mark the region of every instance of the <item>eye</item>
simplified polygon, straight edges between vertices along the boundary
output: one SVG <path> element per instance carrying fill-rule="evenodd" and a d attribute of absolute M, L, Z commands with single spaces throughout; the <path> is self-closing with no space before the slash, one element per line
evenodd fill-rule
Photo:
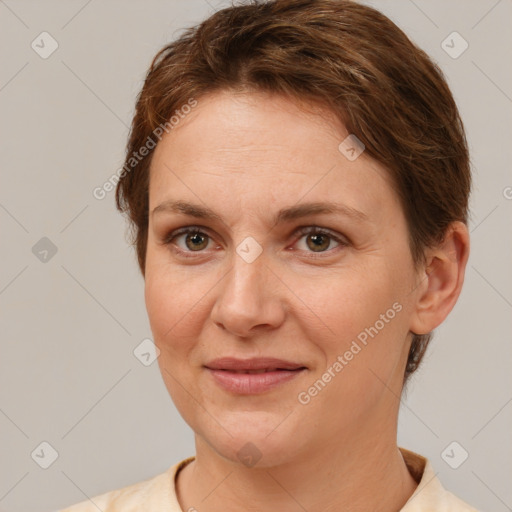
<path fill-rule="evenodd" d="M 327 252 L 332 249 L 335 249 L 341 246 L 346 246 L 349 244 L 340 237 L 325 229 L 314 226 L 307 227 L 299 228 L 298 234 L 304 235 L 298 240 L 297 245 L 301 246 L 300 241 L 304 238 L 303 248 L 298 247 L 300 250 L 304 250 L 308 252 L 319 253 Z M 333 241 L 337 244 L 334 248 L 330 247 Z"/>
<path fill-rule="evenodd" d="M 182 253 L 188 257 L 187 253 L 200 252 L 207 248 L 212 242 L 211 237 L 199 227 L 195 226 L 190 226 L 176 230 L 169 234 L 162 242 L 166 245 L 175 245 L 180 253 Z"/>

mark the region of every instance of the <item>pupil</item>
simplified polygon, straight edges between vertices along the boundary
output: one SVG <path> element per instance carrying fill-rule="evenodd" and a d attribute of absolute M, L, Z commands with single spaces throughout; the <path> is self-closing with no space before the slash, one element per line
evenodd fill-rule
<path fill-rule="evenodd" d="M 325 239 L 329 239 L 325 235 L 319 234 L 315 234 L 317 235 L 310 235 L 310 237 L 311 241 L 312 239 L 314 246 L 309 248 L 316 249 L 321 248 L 325 249 L 329 244 L 327 240 L 327 243 L 325 243 Z M 323 244 L 321 240 L 324 240 Z"/>
<path fill-rule="evenodd" d="M 201 246 L 201 242 L 203 242 L 203 246 L 204 244 L 205 237 L 204 237 L 198 233 L 193 233 L 187 237 L 187 245 L 190 249 L 198 249 L 202 248 Z M 192 246 L 191 247 L 189 243 L 188 242 L 191 242 Z"/>

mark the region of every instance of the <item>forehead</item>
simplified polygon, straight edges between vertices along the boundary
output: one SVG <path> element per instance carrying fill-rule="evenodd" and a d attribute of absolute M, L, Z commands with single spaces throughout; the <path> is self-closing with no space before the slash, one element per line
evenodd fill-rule
<path fill-rule="evenodd" d="M 320 147 L 326 143 L 325 138 L 332 138 L 334 143 L 343 135 L 349 135 L 344 126 L 331 111 L 317 103 L 293 100 L 280 95 L 258 92 L 234 92 L 222 90 L 199 97 L 197 106 L 186 115 L 182 116 L 169 133 L 165 135 L 160 147 L 179 139 L 180 143 L 186 142 L 190 146 L 204 151 L 215 150 L 219 156 L 224 152 L 249 150 L 296 149 L 297 141 L 307 150 L 313 141 Z"/>
<path fill-rule="evenodd" d="M 333 202 L 341 202 L 370 214 L 383 208 L 384 203 L 397 203 L 388 170 L 363 153 L 352 162 L 338 147 L 349 135 L 345 127 L 332 112 L 318 105 L 300 105 L 284 97 L 262 93 L 238 94 L 223 91 L 199 98 L 197 106 L 168 133 L 156 147 L 151 166 L 150 193 L 150 210 L 169 199 L 184 199 L 209 203 L 218 202 L 222 206 L 235 205 L 246 210 L 253 204 L 261 206 L 262 197 L 266 200 L 265 205 L 294 203 L 303 199 L 310 201 L 329 200 Z"/>

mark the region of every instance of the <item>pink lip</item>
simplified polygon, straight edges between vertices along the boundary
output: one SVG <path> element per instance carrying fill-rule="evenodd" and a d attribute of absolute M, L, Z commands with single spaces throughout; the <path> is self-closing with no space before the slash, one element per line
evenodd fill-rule
<path fill-rule="evenodd" d="M 227 391 L 239 394 L 258 394 L 272 389 L 294 378 L 303 372 L 307 368 L 303 365 L 274 358 L 256 358 L 245 360 L 233 358 L 221 358 L 210 362 L 205 366 L 216 382 L 220 386 Z M 268 370 L 263 373 L 236 373 L 251 370 Z"/>

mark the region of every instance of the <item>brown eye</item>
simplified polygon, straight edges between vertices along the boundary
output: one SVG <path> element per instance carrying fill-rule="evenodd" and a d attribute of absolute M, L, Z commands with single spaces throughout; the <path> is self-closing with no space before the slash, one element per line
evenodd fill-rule
<path fill-rule="evenodd" d="M 330 242 L 330 236 L 325 234 L 310 234 L 306 236 L 306 243 L 309 248 L 315 252 L 321 252 L 329 248 Z"/>
<path fill-rule="evenodd" d="M 313 226 L 309 227 L 300 228 L 299 233 L 303 235 L 297 243 L 299 249 L 311 253 L 322 253 L 337 249 L 340 246 L 346 246 L 349 244 L 343 238 L 323 229 Z M 334 247 L 331 247 L 334 242 Z M 304 239 L 305 243 L 301 241 Z"/>
<path fill-rule="evenodd" d="M 207 247 L 208 243 L 208 236 L 200 232 L 187 233 L 185 239 L 185 243 L 188 249 L 192 251 L 196 251 L 201 250 Z"/>
<path fill-rule="evenodd" d="M 186 227 L 172 232 L 164 238 L 163 243 L 169 246 L 175 246 L 176 250 L 184 255 L 201 252 L 208 247 L 209 244 L 212 240 L 208 234 L 196 227 Z"/>

